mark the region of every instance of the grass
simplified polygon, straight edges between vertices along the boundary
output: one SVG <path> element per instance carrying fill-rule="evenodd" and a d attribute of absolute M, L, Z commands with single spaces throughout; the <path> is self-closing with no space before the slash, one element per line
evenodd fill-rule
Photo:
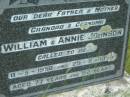
<path fill-rule="evenodd" d="M 128 48 L 127 55 L 125 68 L 128 74 L 129 73 L 130 75 L 130 35 L 129 35 Z"/>

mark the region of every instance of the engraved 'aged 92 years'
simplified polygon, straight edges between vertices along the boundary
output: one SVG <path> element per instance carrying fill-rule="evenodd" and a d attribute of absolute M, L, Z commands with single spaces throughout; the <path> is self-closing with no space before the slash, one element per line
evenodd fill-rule
<path fill-rule="evenodd" d="M 128 37 L 128 18 L 129 16 L 127 0 L 0 0 L 0 93 L 6 97 L 36 97 L 42 94 L 50 93 L 54 93 L 68 90 L 73 89 L 76 87 L 88 85 L 97 84 L 105 81 L 118 79 L 123 76 L 124 68 L 124 62 L 126 54 L 127 41 Z"/>

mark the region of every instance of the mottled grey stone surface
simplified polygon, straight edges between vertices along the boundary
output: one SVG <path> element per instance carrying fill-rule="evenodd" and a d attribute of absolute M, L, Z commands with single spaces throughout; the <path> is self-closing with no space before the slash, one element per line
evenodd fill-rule
<path fill-rule="evenodd" d="M 72 91 L 59 94 L 52 95 L 46 96 L 43 95 L 42 97 L 130 97 L 130 76 L 126 74 L 124 78 L 120 80 L 115 81 L 104 84 L 101 84 L 93 86 L 87 87 L 76 89 Z"/>
<path fill-rule="evenodd" d="M 78 88 L 72 91 L 62 93 L 45 96 L 46 95 L 40 96 L 37 97 L 130 97 L 130 76 L 126 74 L 124 78 L 120 80 L 115 81 L 103 84 L 101 84 L 93 86 L 86 87 L 82 88 Z M 0 97 L 4 97 L 6 96 L 0 95 Z"/>

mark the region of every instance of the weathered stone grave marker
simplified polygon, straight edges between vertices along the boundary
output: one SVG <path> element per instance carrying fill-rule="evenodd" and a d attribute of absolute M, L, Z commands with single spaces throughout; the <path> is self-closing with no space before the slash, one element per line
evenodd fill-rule
<path fill-rule="evenodd" d="M 50 93 L 59 92 L 63 90 L 69 90 L 79 86 L 97 84 L 105 81 L 117 79 L 121 78 L 123 76 L 125 55 L 126 55 L 126 51 L 128 35 L 128 3 L 124 0 L 1 0 L 0 3 L 0 54 L 0 93 L 8 97 L 19 97 L 17 96 L 29 97 L 34 95 L 38 95 L 46 93 Z"/>

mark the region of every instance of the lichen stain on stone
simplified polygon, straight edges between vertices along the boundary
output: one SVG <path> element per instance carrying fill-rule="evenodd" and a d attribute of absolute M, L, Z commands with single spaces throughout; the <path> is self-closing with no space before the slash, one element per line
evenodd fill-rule
<path fill-rule="evenodd" d="M 90 28 L 90 26 L 91 25 L 82 23 L 81 25 L 80 23 L 80 29 L 82 30 L 86 30 Z"/>
<path fill-rule="evenodd" d="M 102 32 L 111 32 L 112 31 L 112 27 L 109 25 L 105 25 L 104 27 L 103 25 L 99 31 Z"/>

